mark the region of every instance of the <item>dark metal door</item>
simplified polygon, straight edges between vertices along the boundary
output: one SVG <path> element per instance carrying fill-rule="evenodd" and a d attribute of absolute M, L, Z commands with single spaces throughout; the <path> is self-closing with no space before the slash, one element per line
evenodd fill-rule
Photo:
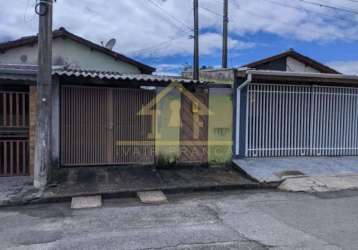
<path fill-rule="evenodd" d="M 208 116 L 207 111 L 203 111 L 208 109 L 208 94 L 203 89 L 202 91 L 198 90 L 198 91 L 191 94 L 194 96 L 189 96 L 185 94 L 181 94 L 181 119 L 180 142 L 180 153 L 179 162 L 182 163 L 197 163 L 195 164 L 207 163 L 208 159 Z"/>
<path fill-rule="evenodd" d="M 29 93 L 26 91 L 0 91 L 0 176 L 14 176 L 29 175 L 29 142 L 28 138 L 29 120 Z"/>
<path fill-rule="evenodd" d="M 121 164 L 145 164 L 154 163 L 154 137 L 149 136 L 153 129 L 152 117 L 139 114 L 143 106 L 156 97 L 154 92 L 140 89 L 107 88 L 93 87 L 72 87 L 66 86 L 62 88 L 61 107 L 61 165 L 66 166 L 116 165 Z"/>

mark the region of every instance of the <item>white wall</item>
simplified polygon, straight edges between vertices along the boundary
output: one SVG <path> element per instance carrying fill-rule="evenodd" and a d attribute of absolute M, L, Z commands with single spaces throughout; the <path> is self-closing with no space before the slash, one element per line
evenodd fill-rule
<path fill-rule="evenodd" d="M 286 70 L 290 72 L 306 72 L 315 73 L 319 73 L 319 71 L 311 67 L 306 65 L 291 57 L 288 57 L 287 60 L 286 66 Z"/>
<path fill-rule="evenodd" d="M 99 70 L 114 71 L 122 73 L 140 73 L 140 70 L 136 67 L 130 64 L 116 60 L 112 57 L 103 53 L 91 49 L 83 45 L 68 39 L 57 38 L 53 42 L 53 65 L 70 65 L 74 67 L 93 70 Z M 4 54 L 0 53 L 0 64 L 28 64 L 37 65 L 37 44 L 32 45 L 34 46 L 28 45 L 8 50 Z M 26 54 L 27 60 L 25 63 L 21 61 L 21 56 Z"/>

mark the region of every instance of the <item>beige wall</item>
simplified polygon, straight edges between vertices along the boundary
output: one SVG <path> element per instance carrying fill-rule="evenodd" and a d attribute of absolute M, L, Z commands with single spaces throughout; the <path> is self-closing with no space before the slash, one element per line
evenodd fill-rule
<path fill-rule="evenodd" d="M 53 42 L 53 65 L 69 65 L 73 67 L 94 70 L 99 70 L 114 71 L 122 73 L 140 73 L 140 70 L 136 67 L 130 64 L 117 60 L 110 56 L 100 52 L 91 49 L 70 39 L 57 38 Z M 0 55 L 0 64 L 27 64 L 36 65 L 37 63 L 37 44 L 20 47 L 8 50 L 1 54 Z M 27 55 L 27 61 L 24 63 L 21 60 L 21 56 Z"/>
<path fill-rule="evenodd" d="M 319 73 L 319 71 L 311 67 L 306 65 L 291 57 L 289 57 L 288 56 L 286 65 L 287 71 L 292 72 L 306 72 L 315 73 Z"/>

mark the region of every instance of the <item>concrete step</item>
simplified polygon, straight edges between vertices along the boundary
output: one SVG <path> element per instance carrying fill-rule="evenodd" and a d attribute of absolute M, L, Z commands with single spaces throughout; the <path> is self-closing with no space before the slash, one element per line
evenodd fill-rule
<path fill-rule="evenodd" d="M 73 209 L 78 209 L 91 208 L 95 208 L 102 207 L 102 196 L 98 195 L 99 196 L 90 196 L 74 197 L 72 198 L 71 207 Z"/>
<path fill-rule="evenodd" d="M 166 203 L 168 202 L 167 198 L 163 192 L 161 191 L 147 191 L 145 192 L 137 192 L 137 195 L 141 202 L 147 204 L 161 204 Z"/>

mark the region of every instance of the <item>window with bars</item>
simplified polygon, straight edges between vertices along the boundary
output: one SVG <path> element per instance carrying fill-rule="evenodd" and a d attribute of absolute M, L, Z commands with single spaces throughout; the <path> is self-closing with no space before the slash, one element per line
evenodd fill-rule
<path fill-rule="evenodd" d="M 4 91 L 0 90 L 0 176 L 10 176 L 29 175 L 29 142 L 28 138 L 29 118 L 29 93 L 26 91 Z"/>

